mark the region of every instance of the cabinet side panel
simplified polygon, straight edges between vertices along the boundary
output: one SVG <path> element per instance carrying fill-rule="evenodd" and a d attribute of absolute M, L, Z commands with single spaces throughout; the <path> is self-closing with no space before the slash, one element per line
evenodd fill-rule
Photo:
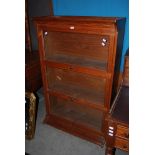
<path fill-rule="evenodd" d="M 43 34 L 43 30 L 37 25 L 36 24 L 37 28 L 37 35 L 38 39 L 39 51 L 40 57 L 41 71 L 43 84 L 44 90 L 45 101 L 46 111 L 47 114 L 50 114 L 50 108 L 49 97 L 47 93 L 46 93 L 48 86 L 47 88 L 48 83 L 47 85 L 46 72 L 46 67 L 44 63 L 43 64 L 44 56 L 44 45 Z"/>
<path fill-rule="evenodd" d="M 125 24 L 126 20 L 124 19 L 117 22 L 117 29 L 118 33 L 117 44 L 116 54 L 115 61 L 115 66 L 114 70 L 113 83 L 112 93 L 111 104 L 112 104 L 114 98 L 117 92 L 118 88 L 119 88 L 121 83 L 120 82 L 120 69 L 122 54 L 123 46 L 124 36 L 125 28 Z"/>

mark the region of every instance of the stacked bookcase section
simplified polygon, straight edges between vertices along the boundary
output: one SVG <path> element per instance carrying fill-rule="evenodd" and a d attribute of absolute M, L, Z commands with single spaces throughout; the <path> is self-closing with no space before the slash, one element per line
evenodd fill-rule
<path fill-rule="evenodd" d="M 54 17 L 36 17 L 35 20 L 39 43 L 40 58 L 45 98 L 46 114 L 45 122 L 55 127 L 80 137 L 91 141 L 98 144 L 104 144 L 104 137 L 105 133 L 104 122 L 105 116 L 109 111 L 111 104 L 112 97 L 111 96 L 115 94 L 118 86 L 118 80 L 123 40 L 125 20 L 124 18 L 104 17 L 78 17 L 56 16 Z"/>

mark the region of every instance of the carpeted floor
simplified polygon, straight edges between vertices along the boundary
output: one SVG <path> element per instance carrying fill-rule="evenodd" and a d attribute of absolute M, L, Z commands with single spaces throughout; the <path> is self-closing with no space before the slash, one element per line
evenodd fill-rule
<path fill-rule="evenodd" d="M 25 140 L 25 152 L 29 153 L 31 155 L 104 155 L 105 151 L 105 149 L 100 147 L 100 146 L 94 144 L 87 141 L 74 136 L 62 131 L 42 123 L 45 113 L 44 99 L 42 91 L 42 89 L 40 89 L 37 93 L 39 97 L 39 101 L 37 119 L 35 135 L 34 139 L 30 140 Z M 128 155 L 128 153 L 118 150 L 116 150 L 116 155 Z"/>

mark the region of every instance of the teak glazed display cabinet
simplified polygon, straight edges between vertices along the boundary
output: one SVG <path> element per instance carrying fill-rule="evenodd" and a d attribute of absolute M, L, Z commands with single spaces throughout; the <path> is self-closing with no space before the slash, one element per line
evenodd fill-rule
<path fill-rule="evenodd" d="M 46 116 L 44 122 L 64 131 L 88 140 L 97 144 L 102 145 L 104 144 L 105 129 L 104 125 L 105 119 L 105 115 L 109 112 L 113 98 L 117 91 L 118 86 L 121 57 L 125 24 L 125 18 L 107 17 L 101 17 L 57 16 L 52 17 L 37 17 L 33 19 L 36 25 L 39 45 L 40 58 L 46 109 Z"/>

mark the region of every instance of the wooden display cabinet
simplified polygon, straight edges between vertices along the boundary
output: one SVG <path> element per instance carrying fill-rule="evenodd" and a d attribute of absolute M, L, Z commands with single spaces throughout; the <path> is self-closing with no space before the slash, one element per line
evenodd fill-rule
<path fill-rule="evenodd" d="M 46 117 L 44 122 L 65 131 L 100 145 L 104 145 L 105 130 L 104 119 L 111 106 L 112 95 L 115 96 L 118 85 L 118 77 L 119 73 L 124 33 L 125 22 L 125 18 L 105 17 L 84 17 L 62 16 L 56 16 L 54 17 L 38 17 L 34 18 L 37 30 L 39 45 L 40 59 L 45 98 L 46 112 Z"/>

